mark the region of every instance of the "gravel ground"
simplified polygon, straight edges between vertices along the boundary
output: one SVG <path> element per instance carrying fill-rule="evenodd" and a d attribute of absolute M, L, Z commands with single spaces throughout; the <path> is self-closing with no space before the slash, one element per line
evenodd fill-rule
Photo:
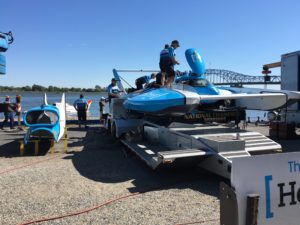
<path fill-rule="evenodd" d="M 218 191 L 219 183 L 224 180 L 217 176 L 200 171 L 194 168 L 170 168 L 153 171 L 131 154 L 124 150 L 122 146 L 108 135 L 103 128 L 92 125 L 88 131 L 78 129 L 70 124 L 68 153 L 64 155 L 62 143 L 56 145 L 54 154 L 49 153 L 49 145 L 45 142 L 38 156 L 33 156 L 33 149 L 27 149 L 24 157 L 19 157 L 18 144 L 17 139 L 22 138 L 24 131 L 1 131 L 0 138 L 0 225 L 18 224 L 47 217 L 58 216 L 80 211 L 97 206 L 119 197 L 133 194 L 139 192 L 143 193 L 110 203 L 88 213 L 41 223 L 39 224 L 70 224 L 74 225 L 89 224 L 105 225 L 110 224 L 134 225 L 139 224 L 184 224 L 188 223 L 214 225 L 219 224 L 219 206 Z M 298 150 L 299 140 L 277 140 L 283 147 L 284 152 Z M 250 124 L 246 130 L 255 130 L 268 136 L 268 126 L 255 126 Z M 3 172 L 15 168 L 19 169 L 3 173 Z M 26 168 L 21 166 L 32 164 Z"/>
<path fill-rule="evenodd" d="M 79 211 L 102 204 L 114 198 L 138 192 L 146 192 L 104 206 L 88 213 L 42 223 L 40 224 L 70 224 L 74 225 L 89 224 L 129 224 L 181 224 L 200 221 L 207 221 L 200 224 L 214 225 L 219 223 L 219 205 L 218 192 L 219 182 L 223 180 L 216 176 L 199 171 L 193 168 L 172 168 L 153 171 L 136 158 L 133 154 L 126 152 L 121 145 L 106 134 L 103 128 L 91 127 L 87 132 L 71 126 L 69 133 L 70 140 L 67 154 L 62 153 L 62 143 L 55 146 L 57 152 L 52 155 L 45 150 L 41 152 L 39 156 L 33 156 L 33 151 L 27 151 L 25 157 L 18 157 L 18 145 L 15 139 L 24 135 L 19 132 L 11 133 L 2 131 L 0 139 L 0 224 L 6 225 L 13 224 L 21 224 L 27 221 L 66 214 Z M 49 160 L 3 174 L 1 172 L 13 168 L 45 159 Z"/>

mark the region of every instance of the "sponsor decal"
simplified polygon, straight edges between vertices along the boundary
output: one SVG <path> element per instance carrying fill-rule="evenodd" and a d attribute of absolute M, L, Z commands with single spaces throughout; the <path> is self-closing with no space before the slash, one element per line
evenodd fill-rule
<path fill-rule="evenodd" d="M 244 110 L 240 111 L 218 111 L 210 110 L 208 111 L 199 111 L 191 113 L 184 115 L 184 120 L 189 121 L 194 121 L 213 122 L 226 122 L 236 120 L 236 119 L 241 120 L 245 120 L 245 112 Z"/>

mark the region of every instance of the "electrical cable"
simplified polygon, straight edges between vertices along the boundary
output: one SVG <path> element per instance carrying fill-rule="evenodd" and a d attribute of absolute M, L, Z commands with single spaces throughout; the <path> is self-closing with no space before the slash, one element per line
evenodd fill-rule
<path fill-rule="evenodd" d="M 64 218 L 78 215 L 92 211 L 102 207 L 110 204 L 116 201 L 120 201 L 119 200 L 131 197 L 144 193 L 145 192 L 136 192 L 131 194 L 130 194 L 119 197 L 109 200 L 108 201 L 101 204 L 84 210 L 71 213 L 66 214 L 64 215 L 56 216 L 45 218 L 40 219 L 32 221 L 24 222 L 18 225 L 28 225 L 38 223 L 55 220 Z"/>
<path fill-rule="evenodd" d="M 149 192 L 151 192 L 149 191 L 145 191 L 143 192 L 137 192 L 129 194 L 115 198 L 109 200 L 103 203 L 90 208 L 85 209 L 80 211 L 70 213 L 63 215 L 55 216 L 51 217 L 47 217 L 36 220 L 24 222 L 23 222 L 18 225 L 27 225 L 45 222 L 54 220 L 61 219 L 78 215 L 90 212 L 103 207 L 110 204 L 114 203 L 114 202 L 129 198 L 135 196 Z M 177 224 L 175 225 L 181 225 L 196 224 L 198 223 L 199 224 L 207 222 L 218 221 L 218 219 L 212 219 L 210 220 L 206 220 L 194 222 L 185 223 Z M 154 191 L 156 191 L 159 189 L 155 189 L 151 191 Z"/>
<path fill-rule="evenodd" d="M 174 225 L 183 225 L 198 224 L 202 224 L 208 222 L 220 221 L 218 220 L 220 219 L 211 219 L 209 220 L 205 220 L 193 222 L 184 223 L 176 224 Z"/>
<path fill-rule="evenodd" d="M 2 171 L 0 171 L 0 175 L 15 171 L 16 170 L 20 169 L 34 165 L 47 161 L 54 159 L 60 156 L 58 155 L 50 158 L 49 158 L 41 160 L 36 161 L 32 163 L 27 164 L 17 167 L 16 167 Z"/>

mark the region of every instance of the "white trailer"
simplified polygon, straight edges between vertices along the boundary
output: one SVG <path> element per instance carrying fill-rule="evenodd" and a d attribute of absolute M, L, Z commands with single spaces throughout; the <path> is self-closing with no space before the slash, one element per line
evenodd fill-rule
<path fill-rule="evenodd" d="M 227 127 L 222 125 L 212 124 L 208 125 L 202 124 L 190 124 L 175 122 L 171 122 L 172 118 L 160 117 L 153 120 L 141 115 L 129 112 L 123 107 L 123 103 L 126 98 L 116 98 L 111 101 L 109 109 L 109 114 L 106 121 L 106 127 L 113 137 L 117 138 L 149 166 L 154 169 L 166 164 L 185 163 L 197 165 L 211 172 L 230 179 L 232 159 L 239 157 L 249 157 L 253 155 L 281 152 L 281 145 L 259 133 L 242 130 L 235 127 Z"/>

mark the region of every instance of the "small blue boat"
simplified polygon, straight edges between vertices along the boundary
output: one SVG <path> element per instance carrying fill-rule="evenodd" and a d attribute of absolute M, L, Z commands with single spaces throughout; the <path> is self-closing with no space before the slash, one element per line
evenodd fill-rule
<path fill-rule="evenodd" d="M 30 138 L 37 138 L 39 139 L 44 138 L 49 139 L 53 139 L 57 142 L 60 140 L 64 133 L 66 123 L 65 110 L 65 94 L 62 95 L 62 99 L 60 103 L 56 103 L 53 105 L 49 105 L 47 102 L 47 97 L 45 93 L 44 104 L 39 107 L 33 108 L 26 112 L 24 116 L 24 124 L 29 127 L 28 131 L 24 137 L 25 144 L 27 144 Z"/>

